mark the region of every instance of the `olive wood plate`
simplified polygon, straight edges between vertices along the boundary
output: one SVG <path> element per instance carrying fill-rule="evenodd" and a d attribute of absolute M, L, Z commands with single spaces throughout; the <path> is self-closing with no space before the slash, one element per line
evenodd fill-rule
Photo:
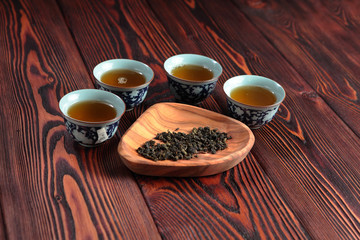
<path fill-rule="evenodd" d="M 118 152 L 125 165 L 132 171 L 138 174 L 153 176 L 186 177 L 204 176 L 216 174 L 230 169 L 242 161 L 250 151 L 254 143 L 255 139 L 253 133 L 246 125 L 239 121 L 216 112 L 193 106 L 177 103 L 157 103 L 146 110 L 133 124 L 126 132 L 123 136 L 118 146 Z M 225 150 L 218 151 L 214 154 L 209 153 L 201 154 L 189 160 L 182 160 L 174 161 L 170 160 L 156 161 L 150 160 L 143 157 L 136 152 L 136 149 L 141 146 L 147 141 L 153 139 L 157 133 L 168 131 L 174 131 L 179 128 L 177 131 L 188 133 L 195 127 L 204 127 L 217 128 L 219 131 L 228 133 L 232 138 L 227 141 L 228 146 Z"/>

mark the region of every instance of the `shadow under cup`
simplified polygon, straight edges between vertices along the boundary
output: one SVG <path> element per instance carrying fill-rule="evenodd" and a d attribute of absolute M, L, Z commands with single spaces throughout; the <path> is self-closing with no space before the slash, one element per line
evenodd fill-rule
<path fill-rule="evenodd" d="M 252 75 L 242 75 L 231 78 L 224 83 L 223 89 L 226 95 L 228 111 L 230 116 L 244 123 L 252 129 L 257 129 L 265 125 L 271 121 L 277 112 L 279 107 L 281 103 L 285 97 L 285 92 L 282 86 L 276 82 L 268 78 L 260 76 Z M 231 98 L 230 93 L 236 88 L 242 86 L 256 86 L 264 88 L 268 90 L 274 94 L 276 98 L 275 103 L 267 106 L 253 106 L 241 103 Z"/>

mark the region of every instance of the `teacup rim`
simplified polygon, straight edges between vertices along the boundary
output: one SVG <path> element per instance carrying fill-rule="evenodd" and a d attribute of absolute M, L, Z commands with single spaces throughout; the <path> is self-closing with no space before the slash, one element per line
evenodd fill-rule
<path fill-rule="evenodd" d="M 93 69 L 93 75 L 96 81 L 100 84 L 105 86 L 110 89 L 110 88 L 118 90 L 134 90 L 146 87 L 147 86 L 152 82 L 155 76 L 155 74 L 151 67 L 147 64 L 138 60 L 123 58 L 112 58 L 114 59 L 109 59 L 101 62 L 96 65 Z M 97 77 L 96 71 L 104 64 L 111 62 L 119 62 L 117 61 L 132 62 L 142 65 L 146 68 L 151 71 L 152 74 L 150 79 L 148 80 L 146 80 L 146 82 L 140 85 L 131 87 L 122 87 L 118 86 L 110 85 L 101 81 L 101 76 Z M 115 68 L 118 69 L 127 69 L 125 68 Z"/>
<path fill-rule="evenodd" d="M 80 90 L 76 90 L 69 92 L 62 97 L 61 98 L 59 102 L 59 108 L 62 115 L 66 119 L 79 125 L 86 126 L 101 126 L 110 124 L 115 123 L 121 119 L 121 118 L 124 114 L 126 110 L 126 106 L 123 100 L 118 96 L 117 95 L 107 91 L 96 89 L 78 89 Z M 106 102 L 116 108 L 117 115 L 116 117 L 106 121 L 100 121 L 96 122 L 86 121 L 80 120 L 69 116 L 64 110 L 62 106 L 64 105 L 64 101 L 66 101 L 68 97 L 77 93 L 81 93 L 84 92 L 92 92 L 107 95 L 120 101 L 121 105 L 123 105 L 123 109 L 122 111 L 118 111 L 118 107 L 113 104 L 114 103 L 108 102 Z M 73 104 L 82 101 L 77 101 L 73 103 L 71 104 Z"/>
<path fill-rule="evenodd" d="M 240 104 L 248 108 L 257 109 L 261 110 L 262 109 L 267 109 L 272 108 L 276 106 L 279 106 L 284 100 L 286 96 L 286 94 L 285 90 L 282 85 L 275 81 L 269 78 L 263 76 L 257 75 L 240 75 L 229 78 L 223 85 L 223 90 L 226 96 L 226 98 L 230 100 L 235 103 Z M 270 82 L 273 84 L 277 85 L 282 91 L 283 96 L 274 103 L 270 105 L 263 106 L 259 106 L 247 104 L 240 102 L 230 97 L 230 92 L 228 93 L 225 89 L 230 82 L 236 80 L 234 79 L 238 79 L 249 78 L 247 77 L 262 79 Z M 258 86 L 262 87 L 261 85 L 247 84 L 243 86 Z"/>

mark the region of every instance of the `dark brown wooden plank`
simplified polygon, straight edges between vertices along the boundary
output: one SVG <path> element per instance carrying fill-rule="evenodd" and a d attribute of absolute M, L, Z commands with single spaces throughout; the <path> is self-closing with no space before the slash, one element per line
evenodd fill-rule
<path fill-rule="evenodd" d="M 280 51 L 296 70 L 312 87 L 349 126 L 360 138 L 360 103 L 359 99 L 360 85 L 358 78 L 360 74 L 360 46 L 357 40 L 360 36 L 360 5 L 359 1 L 348 0 L 338 1 L 292 1 L 272 0 L 262 4 L 257 4 L 251 1 L 236 1 L 238 6 L 275 47 Z"/>
<path fill-rule="evenodd" d="M 252 152 L 287 202 L 295 212 L 312 238 L 327 239 L 360 238 L 358 183 L 360 179 L 359 171 L 359 139 L 327 105 L 281 55 L 263 37 L 241 12 L 236 10 L 237 6 L 227 2 L 218 2 L 210 4 L 199 1 L 186 4 L 158 1 L 152 1 L 152 7 L 166 27 L 167 31 L 177 43 L 180 49 L 192 49 L 197 50 L 202 47 L 207 55 L 215 52 L 222 63 L 229 61 L 233 64 L 224 64 L 228 73 L 234 75 L 249 73 L 264 75 L 274 79 L 283 84 L 288 94 L 277 118 L 267 127 L 255 132 L 257 141 Z M 169 19 L 182 19 L 182 24 L 172 24 Z M 215 99 L 222 98 L 220 90 L 213 95 Z M 211 34 L 213 38 L 209 39 L 207 34 Z M 177 9 L 176 13 L 170 9 Z"/>
<path fill-rule="evenodd" d="M 135 118 L 148 106 L 160 101 L 172 100 L 173 98 L 168 91 L 165 73 L 162 68 L 162 63 L 166 56 L 172 55 L 179 51 L 174 43 L 161 24 L 153 22 L 154 15 L 152 15 L 149 6 L 139 1 L 132 1 L 128 2 L 124 1 L 103 2 L 69 1 L 64 0 L 59 2 L 62 8 L 62 10 L 82 54 L 90 73 L 96 65 L 102 61 L 114 58 L 125 58 L 134 59 L 146 63 L 154 70 L 155 74 L 154 81 L 152 81 L 145 103 L 133 111 L 128 114 L 130 115 L 135 114 Z"/>
<path fill-rule="evenodd" d="M 1 96 L 0 100 L 1 130 L 0 144 L 2 148 L 0 166 L 0 221 L 0 238 L 5 237 L 12 239 L 81 239 L 94 238 L 159 239 L 159 235 L 139 188 L 132 175 L 121 163 L 116 151 L 119 138 L 114 139 L 98 148 L 90 149 L 83 148 L 73 142 L 67 133 L 58 106 L 58 100 L 67 92 L 81 88 L 93 88 L 92 81 L 55 1 L 33 0 L 29 1 L 0 1 L 1 24 L 0 31 L 0 52 L 2 56 L 0 66 Z"/>
<path fill-rule="evenodd" d="M 200 12 L 195 16 L 212 16 L 208 20 L 196 18 L 186 18 L 186 30 L 174 27 L 167 30 L 174 35 L 186 32 L 189 25 L 195 22 L 217 23 L 211 29 L 210 25 L 206 30 L 221 34 L 221 38 L 215 34 L 217 42 L 223 43 L 220 48 L 230 55 L 236 53 L 246 59 L 246 67 L 230 70 L 234 74 L 244 74 L 248 68 L 253 73 L 267 76 L 276 80 L 283 84 L 287 92 L 287 97 L 280 110 L 280 114 L 268 127 L 255 132 L 257 141 L 252 152 L 266 172 L 279 188 L 281 194 L 300 218 L 301 222 L 314 238 L 328 239 L 353 237 L 359 238 L 358 204 L 359 206 L 358 189 L 359 174 L 358 170 L 359 148 L 359 139 L 332 111 L 291 66 L 266 41 L 262 41 L 262 35 L 252 27 L 242 13 L 236 10 L 236 6 L 224 2 L 217 4 L 202 4 L 197 1 L 197 8 L 192 10 Z M 234 11 L 226 11 L 230 8 Z M 226 13 L 226 17 L 220 13 Z M 163 8 L 164 13 L 168 11 Z"/>
<path fill-rule="evenodd" d="M 242 169 L 239 167 L 223 175 L 200 179 L 166 179 L 148 178 L 139 176 L 139 182 L 149 203 L 162 235 L 166 239 L 177 239 L 202 237 L 207 238 L 225 236 L 243 238 L 264 236 L 298 238 L 308 238 L 307 234 L 267 177 L 256 162 L 251 157 Z M 172 100 L 167 86 L 165 73 L 162 68 L 162 64 L 165 59 L 173 54 L 188 51 L 208 55 L 221 60 L 224 66 L 228 67 L 227 62 L 234 67 L 246 67 L 245 63 L 233 62 L 234 58 L 239 60 L 243 57 L 234 52 L 235 56 L 229 57 L 216 50 L 217 43 L 213 38 L 212 32 L 203 32 L 203 25 L 196 19 L 194 29 L 200 28 L 199 34 L 206 39 L 198 38 L 190 41 L 179 33 L 167 29 L 171 24 L 170 17 L 173 13 L 169 9 L 180 9 L 185 8 L 187 12 L 178 19 L 185 18 L 192 15 L 189 7 L 180 2 L 167 9 L 164 5 L 165 1 L 153 3 L 149 6 L 145 1 L 114 2 L 110 5 L 105 3 L 87 4 L 80 1 L 60 1 L 63 11 L 82 54 L 90 71 L 99 61 L 114 57 L 133 58 L 149 64 L 153 67 L 156 77 L 154 84 L 150 85 L 149 95 L 144 104 L 125 116 L 126 123 L 120 126 L 123 132 L 130 122 L 140 115 L 144 108 L 156 102 Z M 225 101 L 219 87 L 216 93 L 201 106 L 222 112 Z M 130 38 L 132 52 L 140 54 L 135 56 L 125 52 L 119 53 L 115 49 L 126 49 L 129 45 Z M 97 19 L 104 24 L 99 33 L 99 26 L 91 19 Z M 103 45 L 108 47 L 99 52 L 91 51 L 90 45 L 95 49 L 100 49 Z M 201 201 L 196 209 L 192 210 L 192 204 L 197 201 Z M 71 9 L 79 8 L 83 10 L 74 15 Z M 141 52 L 142 45 L 146 46 L 146 51 Z M 205 214 L 198 213 L 203 209 L 207 209 Z M 205 40 L 209 41 L 208 46 L 204 45 Z M 158 7 L 156 14 L 151 11 Z M 207 192 L 209 187 L 215 191 Z M 186 186 L 186 189 L 175 186 Z M 227 71 L 223 76 L 229 76 Z M 232 210 L 232 204 L 237 205 Z M 243 195 L 239 191 L 248 193 Z M 86 28 L 86 34 L 82 33 Z M 164 19 L 158 20 L 159 16 Z M 274 203 L 279 204 L 276 208 Z M 245 180 L 253 178 L 256 180 Z M 187 208 L 187 212 L 182 211 Z M 262 216 L 266 212 L 266 217 Z"/>
<path fill-rule="evenodd" d="M 139 181 L 148 200 L 150 208 L 158 225 L 160 233 L 164 239 L 286 239 L 306 239 L 310 238 L 272 183 L 251 154 L 250 156 L 236 167 L 224 173 L 208 177 L 179 179 L 171 178 L 159 178 L 139 177 Z"/>
<path fill-rule="evenodd" d="M 3 210 L 2 209 L 3 207 L 0 201 L 0 225 L 1 223 L 0 228 L 0 239 L 7 239 L 6 234 L 6 228 L 3 214 Z M 0 193 L 0 198 L 1 196 L 1 191 Z"/>

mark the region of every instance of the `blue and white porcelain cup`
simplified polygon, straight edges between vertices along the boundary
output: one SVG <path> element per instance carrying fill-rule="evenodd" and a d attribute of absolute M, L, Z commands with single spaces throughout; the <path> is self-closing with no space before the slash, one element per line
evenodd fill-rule
<path fill-rule="evenodd" d="M 285 97 L 285 92 L 282 86 L 276 82 L 268 78 L 260 76 L 254 75 L 241 75 L 229 79 L 224 83 L 223 88 L 226 95 L 228 109 L 230 116 L 244 123 L 252 129 L 256 129 L 261 127 L 270 122 L 276 114 L 281 103 Z M 231 98 L 230 94 L 232 90 L 241 86 L 255 86 L 262 87 L 268 90 L 274 94 L 276 98 L 275 103 L 265 106 L 253 106 L 241 103 Z"/>
<path fill-rule="evenodd" d="M 191 104 L 196 105 L 204 100 L 212 93 L 216 86 L 218 79 L 222 73 L 222 68 L 220 64 L 214 60 L 205 56 L 194 54 L 181 54 L 170 57 L 164 63 L 164 68 L 167 74 L 168 82 L 171 93 L 175 96 L 175 100 L 179 102 Z M 195 65 L 204 67 L 210 70 L 213 74 L 213 78 L 205 81 L 195 81 L 183 79 L 176 77 L 172 74 L 172 69 L 183 65 Z"/>
<path fill-rule="evenodd" d="M 116 95 L 112 93 L 105 91 L 94 89 L 83 89 L 81 90 L 74 91 L 63 96 L 59 102 L 59 107 L 63 115 L 66 127 L 71 136 L 80 144 L 87 147 L 94 147 L 99 145 L 103 143 L 113 137 L 116 132 L 120 120 L 125 111 L 125 105 L 122 99 Z M 96 101 L 103 102 L 109 104 L 114 107 L 116 111 L 116 115 L 114 118 L 107 121 L 97 122 L 88 122 L 75 119 L 69 116 L 68 113 L 69 108 L 74 104 L 83 101 Z"/>
<path fill-rule="evenodd" d="M 141 104 L 144 100 L 146 96 L 148 91 L 149 85 L 152 81 L 154 77 L 154 73 L 152 69 L 147 65 L 139 61 L 128 59 L 112 59 L 99 63 L 93 70 L 93 74 L 96 80 L 97 86 L 99 89 L 111 92 L 119 96 L 125 102 L 127 111 L 131 110 L 135 107 Z M 133 87 L 117 87 L 109 85 L 101 81 L 101 77 L 105 72 L 116 69 L 124 69 L 131 70 L 137 72 L 141 74 L 145 77 L 145 83 L 141 85 Z"/>

